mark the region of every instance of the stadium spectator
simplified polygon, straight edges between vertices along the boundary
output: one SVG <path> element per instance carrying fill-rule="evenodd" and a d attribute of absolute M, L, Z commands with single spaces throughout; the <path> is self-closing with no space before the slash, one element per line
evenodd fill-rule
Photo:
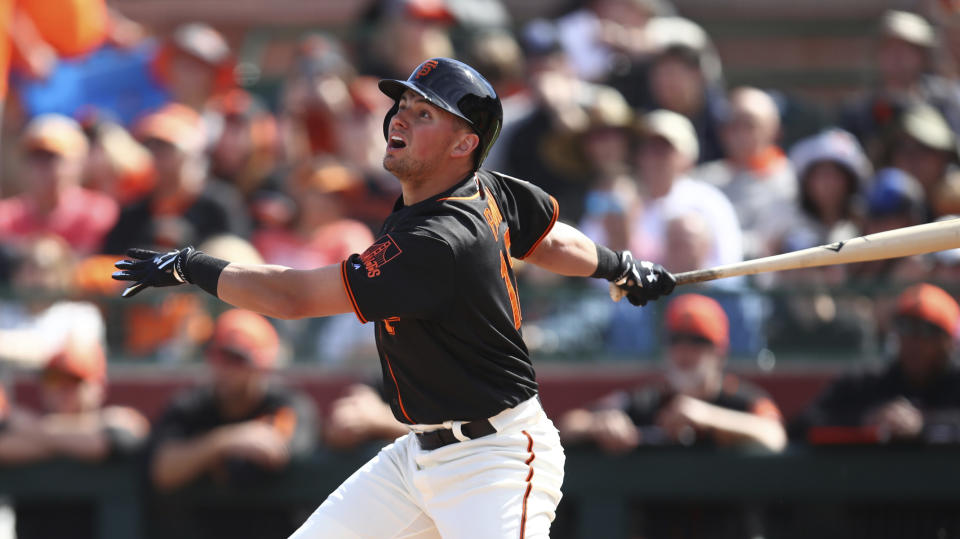
<path fill-rule="evenodd" d="M 296 216 L 290 228 L 261 230 L 254 235 L 252 241 L 267 263 L 284 265 L 298 269 L 308 269 L 339 262 L 354 252 L 361 252 L 373 243 L 373 234 L 365 224 L 344 216 L 344 197 L 352 191 L 363 188 L 362 179 L 346 166 L 333 159 L 326 159 L 304 165 L 294 172 L 288 186 L 290 197 L 298 202 Z"/>
<path fill-rule="evenodd" d="M 671 111 L 657 110 L 640 118 L 640 140 L 635 156 L 638 189 L 641 195 L 627 204 L 627 229 L 629 233 L 626 245 L 636 256 L 662 263 L 666 258 L 669 246 L 666 242 L 666 225 L 671 217 L 698 212 L 710 225 L 713 233 L 708 266 L 720 265 L 740 261 L 742 257 L 742 236 L 734 209 L 722 192 L 705 182 L 688 177 L 688 173 L 698 154 L 698 143 L 692 125 L 685 117 Z M 611 235 L 598 220 L 586 219 L 582 228 L 595 241 L 609 243 Z"/>
<path fill-rule="evenodd" d="M 249 217 L 241 198 L 234 188 L 221 181 L 208 176 L 208 163 L 205 154 L 205 132 L 200 116 L 184 105 L 170 104 L 142 118 L 134 128 L 134 133 L 152 153 L 156 172 L 156 187 L 148 196 L 123 209 L 119 219 L 107 238 L 103 249 L 105 253 L 123 253 L 127 248 L 155 246 L 162 248 L 174 245 L 198 243 L 218 234 L 230 233 L 246 237 L 250 233 Z"/>
<path fill-rule="evenodd" d="M 900 117 L 884 158 L 889 166 L 898 168 L 912 175 L 922 186 L 928 206 L 926 220 L 932 220 L 938 204 L 938 200 L 951 168 L 956 165 L 958 158 L 957 139 L 956 134 L 952 131 L 941 113 L 931 106 L 923 103 L 914 102 L 905 109 Z"/>
<path fill-rule="evenodd" d="M 456 15 L 443 1 L 423 0 L 377 0 L 367 15 L 368 22 L 374 25 L 373 35 L 363 56 L 366 61 L 362 71 L 380 78 L 406 79 L 410 65 L 418 65 L 426 58 L 454 56 L 454 48 L 450 35 L 450 29 L 457 21 Z"/>
<path fill-rule="evenodd" d="M 67 244 L 59 237 L 49 236 L 36 239 L 13 250 L 11 289 L 22 295 L 0 303 L 0 359 L 22 367 L 37 368 L 70 342 L 77 340 L 99 345 L 105 342 L 106 326 L 100 310 L 92 302 L 70 299 L 75 281 L 76 258 Z"/>
<path fill-rule="evenodd" d="M 620 230 L 624 234 L 625 197 L 634 194 L 635 186 L 631 175 L 630 154 L 634 113 L 619 92 L 609 87 L 596 85 L 579 106 L 580 117 L 568 133 L 550 137 L 544 142 L 553 147 L 554 160 L 558 163 L 565 162 L 564 168 L 575 172 L 582 180 L 582 185 L 577 185 L 575 190 L 576 198 L 570 198 L 568 203 L 577 205 L 564 213 L 568 219 L 578 220 L 584 215 L 590 215 L 596 218 L 615 220 L 618 225 L 610 228 Z M 623 244 L 625 237 L 620 237 L 618 243 Z"/>
<path fill-rule="evenodd" d="M 653 53 L 653 44 L 645 29 L 652 18 L 672 14 L 673 7 L 668 0 L 591 0 L 582 7 L 557 20 L 557 28 L 560 41 L 569 58 L 577 76 L 585 80 L 605 82 L 612 72 L 622 71 L 625 66 L 642 60 Z"/>
<path fill-rule="evenodd" d="M 797 423 L 795 432 L 814 443 L 836 443 L 843 440 L 872 441 L 957 442 L 960 429 L 956 414 L 960 408 L 960 371 L 951 358 L 955 350 L 960 308 L 954 298 L 936 286 L 922 283 L 908 288 L 898 296 L 892 325 L 896 344 L 893 360 L 881 369 L 847 374 L 834 381 L 816 400 Z"/>
<path fill-rule="evenodd" d="M 501 164 L 505 173 L 526 178 L 552 193 L 559 203 L 561 221 L 579 222 L 584 210 L 584 199 L 590 184 L 589 164 L 582 148 L 574 148 L 576 139 L 586 132 L 602 109 L 625 109 L 619 103 L 625 99 L 611 87 L 582 81 L 574 76 L 565 55 L 556 42 L 552 27 L 545 23 L 528 29 L 527 42 L 527 71 L 530 103 L 523 115 L 507 125 L 502 136 L 507 140 L 497 158 L 503 160 Z"/>
<path fill-rule="evenodd" d="M 0 463 L 12 465 L 57 458 L 67 458 L 90 462 L 102 462 L 111 458 L 135 453 L 146 439 L 150 425 L 142 414 L 127 406 L 104 405 L 106 386 L 106 361 L 103 350 L 95 341 L 75 341 L 68 344 L 51 358 L 41 372 L 39 385 L 43 411 L 39 415 L 26 410 L 14 410 L 0 434 Z M 19 539 L 61 537 L 96 538 L 96 508 L 92 502 L 60 501 L 19 502 L 15 503 L 17 535 Z"/>
<path fill-rule="evenodd" d="M 845 131 L 833 128 L 801 140 L 791 149 L 790 156 L 799 181 L 799 195 L 792 211 L 783 215 L 774 233 L 779 237 L 778 250 L 786 252 L 847 240 L 860 235 L 861 197 L 872 172 L 872 167 L 855 137 Z M 871 345 L 873 334 L 871 314 L 857 304 L 857 297 L 834 294 L 830 291 L 846 282 L 849 269 L 847 264 L 779 272 L 773 277 L 778 286 L 803 291 L 799 293 L 773 296 L 767 331 L 768 346 L 774 351 L 822 357 L 827 354 L 859 355 Z"/>
<path fill-rule="evenodd" d="M 144 197 L 153 189 L 155 182 L 152 157 L 148 150 L 135 140 L 124 127 L 100 111 L 93 110 L 81 116 L 81 123 L 90 145 L 85 167 L 83 185 L 87 188 L 105 193 L 117 201 L 120 207 L 124 207 Z"/>
<path fill-rule="evenodd" d="M 872 167 L 858 142 L 850 133 L 837 129 L 830 129 L 800 141 L 791 149 L 790 158 L 796 171 L 799 184 L 798 201 L 789 215 L 784 215 L 776 232 L 781 234 L 780 251 L 790 251 L 849 239 L 858 235 L 856 202 L 872 172 Z"/>
<path fill-rule="evenodd" d="M 45 235 L 56 235 L 63 239 L 77 255 L 86 255 L 95 252 L 100 248 L 106 235 L 117 220 L 118 205 L 107 195 L 89 190 L 80 185 L 88 147 L 88 143 L 78 124 L 71 119 L 58 115 L 43 115 L 32 120 L 26 127 L 21 138 L 19 153 L 21 158 L 19 178 L 23 192 L 19 195 L 0 200 L 0 236 L 7 242 L 27 241 Z"/>
<path fill-rule="evenodd" d="M 630 104 L 642 110 L 666 109 L 687 117 L 695 128 L 699 149 L 697 158 L 700 163 L 716 160 L 724 156 L 719 136 L 719 126 L 726 104 L 720 63 L 709 37 L 700 25 L 681 17 L 657 17 L 648 24 L 647 31 L 654 44 L 655 53 L 643 69 L 633 69 L 621 77 L 612 79 L 610 83 L 624 94 Z"/>
<path fill-rule="evenodd" d="M 724 373 L 725 357 L 729 341 L 728 320 L 721 306 L 713 299 L 697 294 L 685 294 L 670 302 L 665 315 L 665 330 L 668 343 L 665 370 L 665 382 L 611 394 L 589 409 L 579 408 L 567 412 L 559 421 L 561 434 L 568 442 L 592 442 L 606 452 L 621 453 L 643 445 L 678 444 L 703 444 L 721 446 L 757 445 L 775 451 L 782 450 L 787 442 L 778 408 L 763 391 L 731 374 Z"/>
<path fill-rule="evenodd" d="M 872 234 L 925 223 L 927 211 L 924 192 L 919 183 L 907 173 L 895 168 L 883 168 L 875 174 L 866 193 L 866 210 L 862 227 L 862 234 Z M 850 266 L 849 273 L 860 282 L 872 280 L 878 284 L 889 283 L 893 276 L 903 271 L 903 266 L 914 262 L 913 257 L 896 258 L 866 262 Z"/>
<path fill-rule="evenodd" d="M 960 110 L 957 97 L 949 82 L 935 74 L 935 56 L 937 44 L 936 31 L 925 19 L 914 13 L 889 9 L 884 13 L 880 21 L 877 44 L 873 57 L 879 78 L 866 95 L 844 106 L 840 113 L 840 126 L 857 137 L 872 160 L 877 161 L 887 139 L 895 129 L 900 116 L 911 101 L 923 101 L 939 109 L 943 114 L 948 114 L 955 129 L 960 128 Z"/>
<path fill-rule="evenodd" d="M 224 488 L 254 488 L 287 466 L 292 459 L 309 454 L 313 450 L 315 435 L 315 411 L 310 400 L 296 391 L 270 384 L 270 374 L 279 361 L 280 345 L 276 331 L 264 317 L 248 311 L 230 309 L 219 316 L 206 355 L 212 374 L 211 382 L 176 396 L 158 421 L 151 440 L 149 471 L 150 481 L 158 491 L 169 493 L 182 486 L 204 478 L 212 479 Z M 162 537 L 185 536 L 186 531 L 176 526 L 196 526 L 193 530 L 203 537 L 282 537 L 294 532 L 298 523 L 291 507 L 258 507 L 240 508 L 194 508 L 185 522 L 167 521 L 171 529 L 156 532 Z M 160 498 L 168 510 L 176 505 L 176 496 Z"/>
<path fill-rule="evenodd" d="M 357 384 L 349 387 L 343 395 L 332 403 L 329 418 L 323 423 L 323 440 L 326 445 L 334 449 L 349 450 L 367 442 L 378 441 L 382 442 L 391 441 L 409 432 L 409 428 L 395 419 L 388 405 L 380 394 L 374 387 L 363 384 Z"/>
<path fill-rule="evenodd" d="M 776 103 L 767 93 L 755 88 L 741 87 L 730 92 L 728 110 L 721 127 L 720 138 L 727 158 L 702 165 L 691 173 L 692 177 L 703 180 L 717 187 L 731 200 L 744 234 L 744 258 L 755 258 L 773 254 L 776 238 L 772 235 L 779 228 L 778 221 L 793 208 L 797 194 L 797 181 L 790 162 L 777 144 L 780 131 L 780 118 Z"/>
<path fill-rule="evenodd" d="M 357 75 L 347 59 L 340 43 L 334 37 L 323 34 L 310 34 L 302 39 L 298 44 L 293 65 L 284 82 L 281 98 L 282 120 L 286 159 L 297 162 L 321 155 L 341 152 L 346 146 L 346 142 L 338 128 L 353 111 L 355 105 L 350 90 L 350 83 Z M 358 144 L 354 139 L 349 144 Z"/>
<path fill-rule="evenodd" d="M 233 58 L 229 45 L 221 34 L 214 28 L 204 23 L 190 22 L 176 27 L 155 59 L 154 66 L 155 73 L 167 90 L 172 101 L 188 106 L 198 113 L 202 113 L 211 99 L 235 86 Z"/>

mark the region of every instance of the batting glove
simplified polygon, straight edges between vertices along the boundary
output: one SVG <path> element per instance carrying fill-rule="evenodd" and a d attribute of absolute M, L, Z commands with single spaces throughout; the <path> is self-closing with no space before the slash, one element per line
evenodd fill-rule
<path fill-rule="evenodd" d="M 151 250 L 136 248 L 129 249 L 126 253 L 127 258 L 115 263 L 115 267 L 120 270 L 112 274 L 113 279 L 123 281 L 133 281 L 134 283 L 126 288 L 122 293 L 122 297 L 131 297 L 148 287 L 158 287 L 173 286 L 191 282 L 186 276 L 184 269 L 189 258 L 195 251 L 191 246 L 182 249 L 161 253 Z"/>
<path fill-rule="evenodd" d="M 676 284 L 675 277 L 659 264 L 646 261 L 636 261 L 630 251 L 625 250 L 617 253 L 620 261 L 618 277 L 611 281 L 610 290 L 611 298 L 617 302 L 625 296 L 632 305 L 643 306 L 649 301 L 655 300 L 672 292 Z"/>

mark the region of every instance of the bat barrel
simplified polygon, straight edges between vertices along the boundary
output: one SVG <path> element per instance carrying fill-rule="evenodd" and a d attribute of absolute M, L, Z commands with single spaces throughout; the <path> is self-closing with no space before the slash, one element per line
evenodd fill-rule
<path fill-rule="evenodd" d="M 916 255 L 960 247 L 960 218 L 951 220 L 917 225 L 858 237 L 848 240 L 787 253 L 711 268 L 674 274 L 678 284 L 688 284 L 729 277 L 765 272 L 859 262 Z"/>

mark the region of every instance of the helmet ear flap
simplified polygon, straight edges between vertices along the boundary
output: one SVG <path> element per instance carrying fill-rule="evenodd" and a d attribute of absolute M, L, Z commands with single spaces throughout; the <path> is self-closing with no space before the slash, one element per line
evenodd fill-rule
<path fill-rule="evenodd" d="M 399 110 L 399 102 L 395 101 L 394 105 L 389 109 L 385 116 L 383 123 L 383 132 L 385 140 L 389 140 L 389 125 L 392 118 Z"/>

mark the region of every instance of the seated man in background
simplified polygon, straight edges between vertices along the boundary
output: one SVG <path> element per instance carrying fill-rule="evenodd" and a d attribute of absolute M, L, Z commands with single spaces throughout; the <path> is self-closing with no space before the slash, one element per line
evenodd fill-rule
<path fill-rule="evenodd" d="M 116 202 L 107 195 L 81 187 L 81 182 L 88 151 L 88 142 L 77 122 L 64 116 L 49 114 L 34 118 L 24 129 L 18 149 L 20 167 L 16 176 L 22 192 L 18 195 L 0 200 L 0 236 L 7 242 L 16 244 L 28 242 L 42 236 L 56 236 L 63 239 L 76 255 L 84 256 L 98 251 L 118 218 L 119 210 Z"/>
<path fill-rule="evenodd" d="M 831 384 L 815 401 L 795 425 L 797 435 L 805 435 L 813 443 L 870 442 L 897 441 L 957 442 L 960 438 L 960 421 L 956 418 L 960 407 L 960 370 L 950 359 L 956 349 L 956 336 L 960 319 L 960 305 L 943 290 L 933 285 L 922 283 L 907 288 L 898 298 L 892 325 L 897 344 L 896 358 L 878 372 L 862 372 L 845 375 Z"/>
<path fill-rule="evenodd" d="M 666 373 L 666 383 L 611 394 L 589 409 L 574 409 L 562 416 L 559 425 L 561 436 L 570 442 L 585 441 L 596 443 L 602 450 L 615 453 L 628 451 L 644 444 L 672 444 L 758 445 L 774 451 L 782 450 L 787 442 L 778 408 L 763 391 L 732 375 L 723 372 L 729 335 L 727 315 L 715 300 L 698 294 L 686 294 L 670 302 L 665 316 L 668 341 Z"/>
<path fill-rule="evenodd" d="M 5 421 L 0 416 L 0 464 L 22 464 L 56 458 L 67 458 L 91 462 L 102 462 L 115 455 L 131 454 L 141 446 L 148 433 L 149 423 L 137 410 L 123 406 L 104 406 L 106 382 L 106 362 L 103 350 L 95 340 L 87 342 L 74 342 L 53 356 L 42 371 L 39 388 L 44 413 L 35 414 L 20 408 L 11 409 Z M 40 501 L 15 504 L 17 535 L 18 539 L 62 537 L 81 538 L 96 537 L 95 507 L 93 502 Z"/>
<path fill-rule="evenodd" d="M 152 440 L 149 467 L 150 480 L 158 491 L 167 492 L 206 476 L 230 488 L 256 486 L 287 465 L 292 458 L 309 454 L 314 446 L 315 409 L 309 399 L 290 389 L 269 384 L 271 371 L 277 363 L 280 345 L 276 330 L 263 316 L 247 311 L 232 309 L 219 316 L 206 354 L 212 371 L 212 383 L 188 391 L 174 399 L 157 423 Z M 189 518 L 162 518 L 171 529 L 157 530 L 157 537 L 187 537 L 196 534 L 201 537 L 284 537 L 295 531 L 299 520 L 288 507 L 198 507 L 193 507 Z M 173 496 L 161 500 L 165 504 L 159 510 L 172 510 L 177 501 Z"/>
<path fill-rule="evenodd" d="M 348 388 L 345 394 L 332 403 L 330 417 L 323 425 L 324 444 L 334 449 L 347 450 L 372 441 L 391 441 L 408 433 L 410 428 L 396 420 L 388 404 L 374 387 L 363 384 L 357 384 Z"/>

